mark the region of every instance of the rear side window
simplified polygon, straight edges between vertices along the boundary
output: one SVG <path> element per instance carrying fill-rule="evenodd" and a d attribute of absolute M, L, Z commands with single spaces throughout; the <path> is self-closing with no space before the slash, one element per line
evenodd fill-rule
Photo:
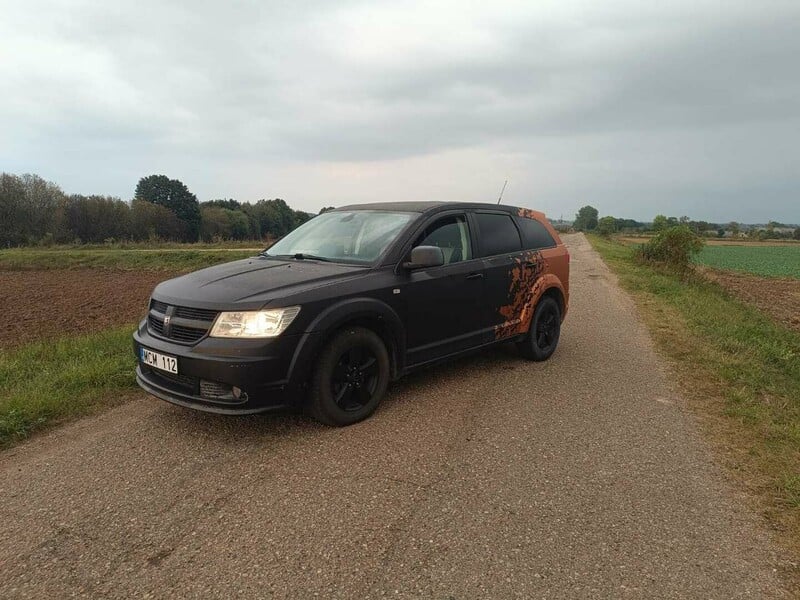
<path fill-rule="evenodd" d="M 551 248 L 556 246 L 556 242 L 543 224 L 539 221 L 535 219 L 524 218 L 520 218 L 516 221 L 520 227 L 522 233 L 525 249 L 534 249 Z"/>
<path fill-rule="evenodd" d="M 510 216 L 504 214 L 476 213 L 475 215 L 478 225 L 482 256 L 489 256 L 519 252 L 522 248 L 519 233 Z"/>

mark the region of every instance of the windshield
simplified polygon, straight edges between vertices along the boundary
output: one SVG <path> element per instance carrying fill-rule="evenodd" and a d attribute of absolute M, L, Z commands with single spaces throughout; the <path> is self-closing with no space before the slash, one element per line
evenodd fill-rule
<path fill-rule="evenodd" d="M 288 234 L 262 254 L 269 257 L 290 257 L 329 260 L 335 262 L 349 262 L 363 264 L 368 264 L 375 261 L 412 218 L 412 213 L 363 210 L 356 211 L 335 211 L 324 213 L 312 219 Z"/>

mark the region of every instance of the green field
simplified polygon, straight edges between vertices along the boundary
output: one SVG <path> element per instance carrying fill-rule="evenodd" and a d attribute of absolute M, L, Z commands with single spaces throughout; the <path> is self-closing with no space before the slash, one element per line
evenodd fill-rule
<path fill-rule="evenodd" d="M 718 269 L 746 272 L 762 276 L 773 277 L 789 277 L 800 278 L 800 246 L 796 245 L 788 246 L 715 246 L 707 245 L 694 259 L 695 263 Z"/>
<path fill-rule="evenodd" d="M 94 334 L 37 342 L 10 351 L 0 349 L 0 448 L 24 439 L 35 431 L 58 422 L 84 415 L 124 400 L 124 391 L 135 389 L 134 367 L 135 361 L 131 348 L 131 334 L 136 325 L 131 324 Z"/>
<path fill-rule="evenodd" d="M 171 272 L 193 270 L 221 263 L 254 256 L 259 251 L 243 249 L 212 249 L 208 248 L 186 249 L 108 249 L 102 248 L 80 249 L 13 249 L 0 251 L 0 270 L 26 270 L 92 268 L 108 268 L 132 270 L 162 270 Z"/>

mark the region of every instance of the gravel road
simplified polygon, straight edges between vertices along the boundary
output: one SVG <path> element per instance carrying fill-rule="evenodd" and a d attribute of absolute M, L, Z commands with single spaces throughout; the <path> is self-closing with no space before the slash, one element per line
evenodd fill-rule
<path fill-rule="evenodd" d="M 673 388 L 632 303 L 582 236 L 568 237 L 573 259 L 572 304 L 558 351 L 547 364 L 525 363 L 506 347 L 412 376 L 392 386 L 388 399 L 371 420 L 343 430 L 329 429 L 297 417 L 223 418 L 185 410 L 139 395 L 120 407 L 49 433 L 0 455 L 0 598 L 254 597 L 591 598 L 764 598 L 783 597 L 776 569 L 781 558 L 764 525 L 726 481 Z"/>

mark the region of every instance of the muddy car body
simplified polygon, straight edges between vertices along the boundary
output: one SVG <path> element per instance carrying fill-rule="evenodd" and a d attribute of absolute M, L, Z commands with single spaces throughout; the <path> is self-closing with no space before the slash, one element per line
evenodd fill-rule
<path fill-rule="evenodd" d="M 148 313 L 134 334 L 138 385 L 155 396 L 180 405 L 218 413 L 241 414 L 301 408 L 328 424 L 343 425 L 361 420 L 374 411 L 390 380 L 425 366 L 499 343 L 516 342 L 525 357 L 539 361 L 548 358 L 555 350 L 569 300 L 569 255 L 552 226 L 539 211 L 487 204 L 426 202 L 377 204 L 342 207 L 312 219 L 259 256 L 208 268 L 158 284 L 153 292 Z"/>

